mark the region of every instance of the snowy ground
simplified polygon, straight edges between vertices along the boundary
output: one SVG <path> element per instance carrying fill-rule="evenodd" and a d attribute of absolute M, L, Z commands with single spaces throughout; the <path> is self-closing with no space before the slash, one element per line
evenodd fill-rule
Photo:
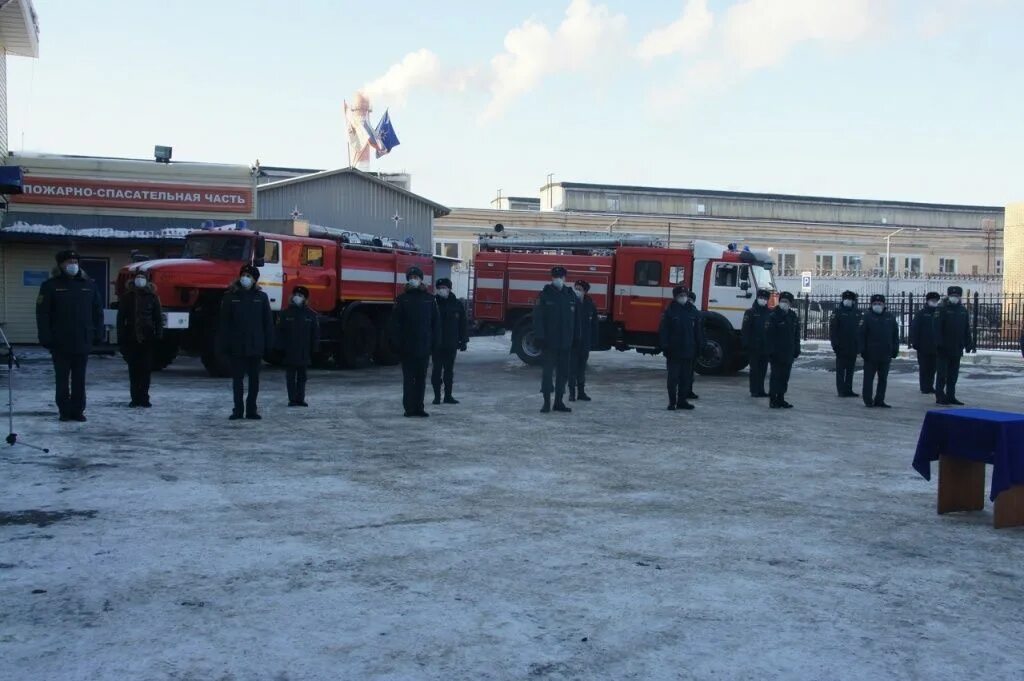
<path fill-rule="evenodd" d="M 50 399 L 50 368 L 38 354 L 16 373 L 16 428 L 24 440 L 52 448 L 48 455 L 23 448 L 0 449 L 0 679 L 331 679 L 1006 679 L 1024 676 L 1020 643 L 1024 594 L 1024 530 L 993 531 L 990 512 L 937 517 L 934 487 L 910 468 L 920 422 L 931 401 L 917 392 L 912 362 L 899 360 L 890 383 L 891 411 L 865 409 L 858 400 L 838 400 L 826 354 L 807 353 L 794 370 L 790 398 L 798 408 L 782 413 L 746 396 L 746 376 L 698 380 L 695 412 L 666 412 L 661 359 L 609 352 L 592 356 L 591 404 L 577 404 L 573 415 L 539 415 L 539 373 L 507 355 L 507 340 L 477 339 L 457 363 L 457 406 L 434 407 L 430 420 L 401 419 L 398 369 L 313 373 L 308 410 L 287 409 L 281 371 L 265 372 L 264 422 L 231 422 L 228 383 L 205 378 L 197 362 L 185 359 L 155 378 L 153 411 L 127 410 L 126 369 L 113 357 L 90 363 L 89 424 L 58 424 Z M 965 369 L 960 394 L 971 405 L 1019 411 L 1024 383 L 1019 357 L 1007 355 Z"/>

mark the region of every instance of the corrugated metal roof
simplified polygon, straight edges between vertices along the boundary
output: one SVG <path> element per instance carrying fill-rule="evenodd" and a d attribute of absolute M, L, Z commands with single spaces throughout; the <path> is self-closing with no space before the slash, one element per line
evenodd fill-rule
<path fill-rule="evenodd" d="M 39 31 L 38 18 L 30 0 L 6 0 L 0 3 L 0 45 L 8 54 L 29 57 L 39 57 L 38 35 Z"/>
<path fill-rule="evenodd" d="M 337 175 L 349 174 L 369 182 L 389 189 L 431 207 L 435 217 L 442 217 L 450 213 L 450 209 L 442 205 L 369 174 L 352 167 L 333 169 L 259 185 L 257 189 L 260 194 L 279 188 L 317 180 Z"/>

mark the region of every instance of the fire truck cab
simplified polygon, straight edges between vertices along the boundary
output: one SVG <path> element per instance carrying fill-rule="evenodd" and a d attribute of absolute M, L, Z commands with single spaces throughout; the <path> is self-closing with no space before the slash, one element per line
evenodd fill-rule
<path fill-rule="evenodd" d="M 475 265 L 474 317 L 478 324 L 499 326 L 512 331 L 512 349 L 525 363 L 538 364 L 541 355 L 532 342 L 532 308 L 540 290 L 550 281 L 550 267 L 560 264 L 568 269 L 567 285 L 584 278 L 591 284 L 590 294 L 601 318 L 600 340 L 595 350 L 632 349 L 653 355 L 661 351 L 658 333 L 662 313 L 671 301 L 673 287 L 682 285 L 695 292 L 704 320 L 707 342 L 696 369 L 705 375 L 737 372 L 748 364 L 739 339 L 743 313 L 749 308 L 758 289 L 777 292 L 772 273 L 772 259 L 769 253 L 697 240 L 685 248 L 666 248 L 650 238 L 626 238 L 609 240 L 519 240 L 515 238 L 484 238 Z"/>

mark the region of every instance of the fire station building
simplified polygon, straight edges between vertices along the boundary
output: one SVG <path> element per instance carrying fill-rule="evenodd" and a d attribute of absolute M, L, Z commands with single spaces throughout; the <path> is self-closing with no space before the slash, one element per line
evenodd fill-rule
<path fill-rule="evenodd" d="M 255 179 L 250 166 L 71 156 L 11 153 L 6 163 L 22 167 L 24 193 L 11 195 L 0 225 L 0 318 L 12 343 L 36 343 L 35 300 L 40 285 L 55 267 L 54 253 L 70 247 L 80 252 L 82 269 L 96 282 L 106 307 L 111 302 L 116 272 L 135 258 L 176 256 L 182 250 L 185 235 L 208 221 L 225 224 L 255 217 Z"/>

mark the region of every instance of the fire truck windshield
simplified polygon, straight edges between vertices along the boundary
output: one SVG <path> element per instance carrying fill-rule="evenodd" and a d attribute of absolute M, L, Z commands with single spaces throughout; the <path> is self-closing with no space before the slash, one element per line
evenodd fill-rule
<path fill-rule="evenodd" d="M 182 258 L 195 259 L 235 261 L 245 261 L 249 259 L 250 253 L 250 238 L 243 236 L 229 235 L 202 234 L 204 235 L 191 235 L 187 237 L 185 246 L 182 254 Z"/>
<path fill-rule="evenodd" d="M 776 289 L 771 270 L 759 265 L 754 265 L 751 267 L 757 290 L 769 290 L 773 291 Z"/>

